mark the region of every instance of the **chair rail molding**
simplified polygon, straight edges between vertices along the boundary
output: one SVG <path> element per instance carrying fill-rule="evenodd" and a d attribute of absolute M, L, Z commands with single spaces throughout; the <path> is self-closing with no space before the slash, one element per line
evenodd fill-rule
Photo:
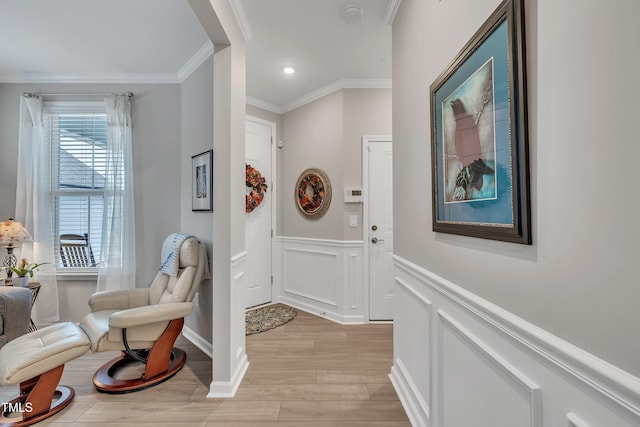
<path fill-rule="evenodd" d="M 504 425 L 539 427 L 550 425 L 567 425 L 573 427 L 603 426 L 628 427 L 640 425 L 640 379 L 614 366 L 489 302 L 416 264 L 396 255 L 394 261 L 397 296 L 396 306 L 401 308 L 394 322 L 394 363 L 390 377 L 413 425 L 422 426 L 462 425 L 485 427 Z"/>

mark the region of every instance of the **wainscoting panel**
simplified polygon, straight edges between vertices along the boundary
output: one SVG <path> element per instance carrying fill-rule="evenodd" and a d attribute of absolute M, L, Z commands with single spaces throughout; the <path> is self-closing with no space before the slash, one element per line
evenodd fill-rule
<path fill-rule="evenodd" d="M 333 307 L 337 307 L 338 286 L 340 283 L 339 256 L 338 252 L 331 252 L 288 247 L 284 249 L 283 260 L 285 274 L 284 292 L 318 302 Z"/>
<path fill-rule="evenodd" d="M 429 405 L 432 379 L 430 366 L 433 362 L 431 349 L 432 329 L 431 312 L 432 302 L 419 293 L 414 287 L 401 278 L 396 278 L 396 306 L 394 322 L 394 330 L 403 330 L 403 334 L 394 334 L 394 354 L 404 354 L 403 360 L 396 359 L 393 365 L 391 378 L 396 388 L 403 388 L 403 394 L 410 399 L 405 403 L 412 407 L 411 413 L 420 413 L 419 419 L 426 423 L 429 418 Z M 398 301 L 402 301 L 402 307 L 398 306 Z"/>
<path fill-rule="evenodd" d="M 456 427 L 460 426 L 491 427 L 503 426 L 516 427 L 640 427 L 640 378 L 635 377 L 525 321 L 431 272 L 396 255 L 394 259 L 396 282 L 396 319 L 394 323 L 394 365 L 389 376 L 413 425 L 431 427 Z"/>
<path fill-rule="evenodd" d="M 247 252 L 243 251 L 231 258 L 230 273 L 231 279 L 229 299 L 231 306 L 235 309 L 230 309 L 228 313 L 230 317 L 230 340 L 229 345 L 227 349 L 224 337 L 219 341 L 222 345 L 217 349 L 215 335 L 212 347 L 213 351 L 213 372 L 215 378 L 217 362 L 218 364 L 222 379 L 214 378 L 210 385 L 208 398 L 233 398 L 249 366 L 245 342 L 245 312 L 246 302 L 245 297 L 246 283 L 245 276 L 247 257 Z M 224 347 L 224 353 L 219 349 Z"/>
<path fill-rule="evenodd" d="M 245 333 L 246 281 L 247 259 L 247 252 L 244 251 L 231 258 L 231 274 L 233 282 L 231 288 L 231 300 L 236 309 L 232 314 L 231 325 L 231 344 L 233 373 L 232 377 L 233 393 L 234 395 L 249 365 L 246 352 Z"/>
<path fill-rule="evenodd" d="M 314 314 L 320 315 L 342 324 L 353 323 L 364 323 L 367 308 L 364 303 L 368 295 L 363 288 L 362 262 L 363 250 L 363 241 L 342 241 L 286 237 L 276 237 L 274 248 L 274 275 L 273 300 L 282 302 Z"/>
<path fill-rule="evenodd" d="M 440 396 L 440 413 L 445 426 L 473 425 L 478 418 L 486 421 L 488 425 L 522 427 L 541 427 L 540 388 L 514 368 L 498 354 L 443 311 L 439 311 L 439 365 L 441 369 L 438 373 Z"/>

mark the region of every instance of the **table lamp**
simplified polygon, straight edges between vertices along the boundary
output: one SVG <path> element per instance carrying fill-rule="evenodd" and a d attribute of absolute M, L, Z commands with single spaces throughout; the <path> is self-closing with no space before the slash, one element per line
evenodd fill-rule
<path fill-rule="evenodd" d="M 16 257 L 13 253 L 13 249 L 17 246 L 13 245 L 30 239 L 30 235 L 20 222 L 16 222 L 13 218 L 9 218 L 8 220 L 0 223 L 0 244 L 7 248 L 7 254 L 3 260 L 3 267 L 7 267 L 7 279 L 10 281 L 13 273 L 9 268 L 17 266 L 17 261 Z"/>

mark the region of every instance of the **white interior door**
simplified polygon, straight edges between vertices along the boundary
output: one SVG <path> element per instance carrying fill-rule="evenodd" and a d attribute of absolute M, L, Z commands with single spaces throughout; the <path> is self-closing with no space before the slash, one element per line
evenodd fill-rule
<path fill-rule="evenodd" d="M 367 187 L 368 217 L 365 233 L 368 237 L 369 259 L 369 314 L 370 320 L 392 320 L 394 307 L 393 246 L 393 205 L 392 182 L 392 144 L 390 138 L 386 140 L 371 140 L 365 141 L 368 158 L 368 183 Z"/>
<path fill-rule="evenodd" d="M 274 124 L 253 118 L 246 118 L 246 163 L 256 168 L 265 179 L 268 186 L 264 199 L 260 205 L 251 212 L 246 214 L 246 228 L 245 233 L 247 256 L 246 268 L 247 298 L 247 308 L 270 302 L 272 298 L 271 280 L 272 274 L 272 208 L 273 204 L 272 171 L 272 136 L 274 132 Z"/>

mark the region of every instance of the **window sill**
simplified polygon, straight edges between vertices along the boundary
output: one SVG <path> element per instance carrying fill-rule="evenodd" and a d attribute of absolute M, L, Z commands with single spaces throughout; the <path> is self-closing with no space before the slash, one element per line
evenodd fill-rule
<path fill-rule="evenodd" d="M 96 280 L 98 275 L 98 268 L 56 268 L 56 277 L 58 280 L 71 281 Z"/>

